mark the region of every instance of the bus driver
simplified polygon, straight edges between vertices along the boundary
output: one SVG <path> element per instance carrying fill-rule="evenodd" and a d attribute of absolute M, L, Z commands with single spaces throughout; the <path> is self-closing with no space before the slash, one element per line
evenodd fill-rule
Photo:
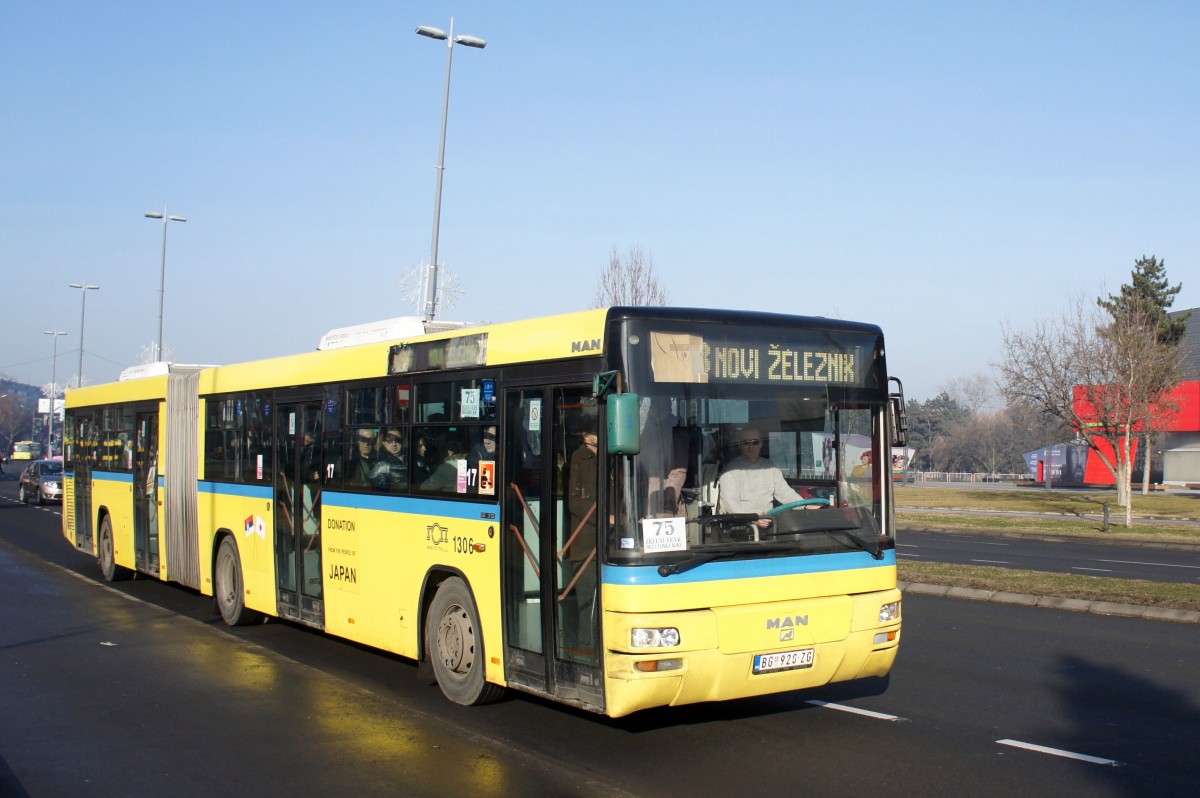
<path fill-rule="evenodd" d="M 798 501 L 802 498 L 785 480 L 780 469 L 760 455 L 764 441 L 757 427 L 746 427 L 741 430 L 737 444 L 740 454 L 728 464 L 718 480 L 718 513 L 754 513 L 760 516 L 757 525 L 764 528 L 772 523 L 764 514 L 773 507 L 773 501 L 781 504 Z"/>

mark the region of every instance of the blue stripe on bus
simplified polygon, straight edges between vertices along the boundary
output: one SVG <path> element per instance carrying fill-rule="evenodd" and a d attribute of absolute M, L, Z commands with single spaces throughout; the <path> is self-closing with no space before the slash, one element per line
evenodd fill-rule
<path fill-rule="evenodd" d="M 605 565 L 602 569 L 603 584 L 620 585 L 658 585 L 754 578 L 862 569 L 870 567 L 896 566 L 895 550 L 887 550 L 882 560 L 874 560 L 867 552 L 853 552 L 795 557 L 780 557 L 746 560 L 710 562 L 685 572 L 664 577 L 659 575 L 657 566 L 631 566 Z M 687 552 L 680 552 L 680 562 L 689 558 Z"/>
<path fill-rule="evenodd" d="M 431 516 L 438 516 L 466 520 L 488 520 L 499 521 L 499 505 L 480 502 L 465 502 L 380 494 L 367 494 L 324 492 L 323 501 L 325 507 L 331 506 Z"/>
<path fill-rule="evenodd" d="M 92 477 L 93 481 L 109 481 L 129 483 L 132 484 L 133 480 L 133 473 L 123 472 L 92 471 Z"/>
<path fill-rule="evenodd" d="M 270 500 L 274 495 L 273 488 L 269 485 L 264 486 L 232 483 L 220 483 L 200 480 L 198 489 L 201 494 L 227 495 L 254 498 L 258 498 Z"/>
<path fill-rule="evenodd" d="M 322 492 L 322 501 L 324 506 L 444 517 L 465 520 L 499 520 L 499 505 L 474 502 L 463 502 L 380 494 L 364 494 L 329 491 Z M 274 489 L 270 486 L 250 485 L 199 481 L 199 491 L 203 494 L 225 495 L 265 499 L 270 500 L 274 498 Z"/>

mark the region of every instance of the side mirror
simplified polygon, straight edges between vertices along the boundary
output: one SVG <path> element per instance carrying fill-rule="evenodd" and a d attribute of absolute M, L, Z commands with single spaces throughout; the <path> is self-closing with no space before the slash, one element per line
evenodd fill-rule
<path fill-rule="evenodd" d="M 889 400 L 892 443 L 897 446 L 906 446 L 908 442 L 908 426 L 904 393 L 901 381 L 895 377 L 890 377 L 888 381 L 896 384 L 896 390 L 889 393 L 888 400 Z"/>
<path fill-rule="evenodd" d="M 623 394 L 609 394 L 606 399 L 607 417 L 607 453 L 632 455 L 640 453 L 639 395 L 630 393 Z"/>

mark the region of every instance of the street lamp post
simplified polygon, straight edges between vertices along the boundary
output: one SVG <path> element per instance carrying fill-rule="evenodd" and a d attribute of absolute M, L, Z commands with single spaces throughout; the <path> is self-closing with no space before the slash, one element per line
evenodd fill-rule
<path fill-rule="evenodd" d="M 87 290 L 99 290 L 100 286 L 87 284 L 86 281 L 79 283 L 71 283 L 68 287 L 80 289 L 82 294 L 81 311 L 80 339 L 79 350 L 79 372 L 77 380 L 77 387 L 81 387 L 83 379 L 84 329 Z"/>
<path fill-rule="evenodd" d="M 50 388 L 50 403 L 48 449 L 48 457 L 53 459 L 54 449 L 54 426 L 55 400 L 57 391 L 56 376 L 57 344 L 57 337 L 67 335 L 65 331 L 44 331 L 44 334 L 53 336 L 52 377 Z"/>
<path fill-rule="evenodd" d="M 444 162 L 453 49 L 455 43 L 481 50 L 486 47 L 486 40 L 477 37 L 466 35 L 455 36 L 453 32 L 454 21 L 452 17 L 449 34 L 438 28 L 427 26 L 418 26 L 415 32 L 419 35 L 447 42 L 447 60 L 440 142 L 433 221 L 431 264 L 429 272 L 429 283 L 426 290 L 425 321 L 431 321 L 435 317 L 437 309 L 438 253 L 440 213 L 444 167 Z"/>
<path fill-rule="evenodd" d="M 162 219 L 163 223 L 162 251 L 160 275 L 160 295 L 158 321 L 158 335 L 155 346 L 154 363 L 162 359 L 163 328 L 165 285 L 166 256 L 167 252 L 167 230 L 169 221 L 183 222 L 187 221 L 186 217 L 175 215 L 168 215 L 166 205 L 161 213 L 155 212 L 145 212 L 144 217 L 154 219 Z"/>

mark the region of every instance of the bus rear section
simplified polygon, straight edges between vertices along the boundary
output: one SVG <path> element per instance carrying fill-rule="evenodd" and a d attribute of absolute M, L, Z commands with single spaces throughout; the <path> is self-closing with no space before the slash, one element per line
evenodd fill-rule
<path fill-rule="evenodd" d="M 26 440 L 14 442 L 10 459 L 28 461 L 40 459 L 42 452 L 42 447 L 40 443 Z"/>

